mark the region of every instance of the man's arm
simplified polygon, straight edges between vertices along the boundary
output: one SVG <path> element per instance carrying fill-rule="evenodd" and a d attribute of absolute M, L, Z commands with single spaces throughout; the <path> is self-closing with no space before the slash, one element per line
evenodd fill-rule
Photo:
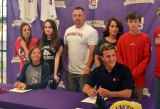
<path fill-rule="evenodd" d="M 130 98 L 132 94 L 132 90 L 130 89 L 125 89 L 121 91 L 110 91 L 106 89 L 102 88 L 101 87 L 98 91 L 98 93 L 102 96 L 106 97 L 110 97 L 123 98 Z"/>
<path fill-rule="evenodd" d="M 98 67 L 100 66 L 100 56 L 95 54 L 95 66 Z"/>
<path fill-rule="evenodd" d="M 89 55 L 88 61 L 86 66 L 84 70 L 84 75 L 87 76 L 89 75 L 91 66 L 92 66 L 94 59 L 94 53 L 95 45 L 89 45 L 90 52 Z"/>
<path fill-rule="evenodd" d="M 87 84 L 85 84 L 85 86 L 83 88 L 83 92 L 89 96 L 92 97 L 97 95 L 97 92 L 94 88 Z"/>
<path fill-rule="evenodd" d="M 64 48 L 62 54 L 62 60 L 63 66 L 65 66 L 65 62 L 68 55 L 68 45 L 66 44 L 65 43 Z"/>

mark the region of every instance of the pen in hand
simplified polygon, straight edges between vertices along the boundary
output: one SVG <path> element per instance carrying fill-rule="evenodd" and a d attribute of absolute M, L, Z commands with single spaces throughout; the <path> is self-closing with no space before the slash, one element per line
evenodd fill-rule
<path fill-rule="evenodd" d="M 90 86 L 90 88 L 87 94 L 89 95 L 87 96 L 93 97 L 97 95 L 98 93 L 96 89 L 96 86 L 93 87 L 95 88 L 91 88 Z"/>

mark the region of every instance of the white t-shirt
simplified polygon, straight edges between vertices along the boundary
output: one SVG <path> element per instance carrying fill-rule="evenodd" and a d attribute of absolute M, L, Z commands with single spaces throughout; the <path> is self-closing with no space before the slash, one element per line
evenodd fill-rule
<path fill-rule="evenodd" d="M 20 17 L 22 20 L 23 21 L 27 23 L 31 23 L 36 19 L 37 15 L 37 0 L 18 0 L 19 7 L 20 11 Z"/>
<path fill-rule="evenodd" d="M 86 24 L 85 24 L 80 28 L 76 28 L 74 24 L 74 26 L 72 26 L 66 30 L 64 38 L 64 44 L 67 44 L 68 46 L 68 58 L 69 60 L 68 69 L 71 73 L 78 74 L 83 74 L 84 68 L 85 68 L 88 61 L 90 49 L 89 50 L 89 45 L 96 45 L 98 41 L 98 34 L 96 30 L 90 26 Z"/>
<path fill-rule="evenodd" d="M 42 0 L 41 3 L 41 20 L 44 21 L 48 19 L 52 19 L 53 20 L 57 18 L 57 16 L 55 8 L 55 0 Z"/>

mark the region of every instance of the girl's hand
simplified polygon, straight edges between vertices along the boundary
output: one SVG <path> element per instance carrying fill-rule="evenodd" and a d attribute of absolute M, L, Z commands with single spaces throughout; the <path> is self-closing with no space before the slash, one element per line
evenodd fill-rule
<path fill-rule="evenodd" d="M 24 83 L 19 83 L 17 88 L 21 90 L 27 89 L 26 88 L 26 84 Z"/>
<path fill-rule="evenodd" d="M 54 74 L 54 79 L 57 81 L 55 82 L 59 82 L 59 78 L 57 74 Z"/>

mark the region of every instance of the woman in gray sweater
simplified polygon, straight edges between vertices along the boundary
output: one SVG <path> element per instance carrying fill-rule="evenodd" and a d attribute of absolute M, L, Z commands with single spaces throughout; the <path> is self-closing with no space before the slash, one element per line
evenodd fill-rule
<path fill-rule="evenodd" d="M 28 59 L 29 57 L 29 62 L 28 62 L 23 66 L 22 71 L 17 78 L 16 83 L 15 81 L 14 87 L 20 89 L 35 89 L 46 88 L 48 82 L 50 71 L 49 65 L 45 62 L 44 62 L 42 57 L 41 50 L 36 46 L 32 48 L 29 52 Z"/>

